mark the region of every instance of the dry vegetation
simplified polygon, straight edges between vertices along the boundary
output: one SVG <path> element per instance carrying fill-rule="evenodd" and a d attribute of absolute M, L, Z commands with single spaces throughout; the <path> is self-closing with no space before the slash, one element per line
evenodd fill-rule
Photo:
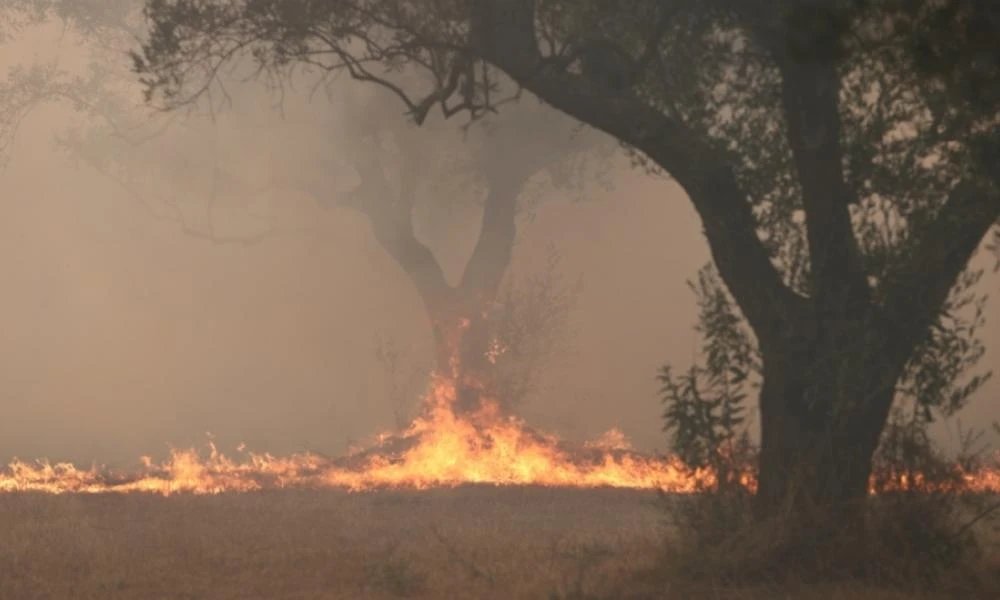
<path fill-rule="evenodd" d="M 469 487 L 452 490 L 359 494 L 295 491 L 197 497 L 47 495 L 17 494 L 0 496 L 0 599 L 132 599 L 155 600 L 394 598 L 540 598 L 544 599 L 625 598 L 852 598 L 856 600 L 914 598 L 916 594 L 871 589 L 844 583 L 834 587 L 792 586 L 729 589 L 717 584 L 655 581 L 648 569 L 662 560 L 663 511 L 655 494 L 631 491 Z"/>

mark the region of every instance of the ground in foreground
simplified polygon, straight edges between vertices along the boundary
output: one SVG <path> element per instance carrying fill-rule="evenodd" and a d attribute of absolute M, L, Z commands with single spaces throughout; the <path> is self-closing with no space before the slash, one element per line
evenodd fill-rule
<path fill-rule="evenodd" d="M 873 600 L 910 598 L 914 595 L 867 589 L 853 585 L 819 588 L 769 588 L 732 590 L 710 585 L 697 587 L 653 583 L 641 574 L 659 560 L 663 514 L 653 493 L 619 490 L 469 487 L 418 492 L 357 493 L 289 491 L 207 497 L 103 496 L 18 494 L 0 495 L 0 599 L 207 600 L 386 598 L 539 598 L 544 599 L 651 598 L 780 598 Z"/>

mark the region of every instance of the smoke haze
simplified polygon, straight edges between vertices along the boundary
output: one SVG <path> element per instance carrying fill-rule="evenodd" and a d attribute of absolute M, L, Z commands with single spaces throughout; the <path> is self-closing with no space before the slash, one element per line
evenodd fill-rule
<path fill-rule="evenodd" d="M 203 114 L 184 121 L 134 151 L 137 157 L 156 168 L 187 162 L 187 170 L 160 169 L 157 190 L 183 204 L 188 225 L 202 233 L 208 225 L 213 156 L 236 178 L 219 184 L 212 220 L 218 238 L 250 239 L 271 227 L 274 232 L 250 243 L 215 243 L 187 230 L 162 208 L 146 206 L 117 182 L 54 146 L 54 136 L 75 127 L 93 127 L 94 119 L 65 101 L 46 102 L 30 112 L 21 124 L 3 173 L 3 218 L 0 222 L 0 271 L 4 279 L 0 333 L 0 376 L 4 413 L 0 423 L 0 459 L 45 457 L 86 462 L 128 463 L 141 454 L 163 455 L 169 446 L 202 445 L 209 431 L 225 450 L 242 441 L 254 450 L 282 453 L 307 449 L 332 454 L 394 424 L 386 371 L 374 356 L 377 337 L 393 338 L 415 364 L 427 364 L 433 355 L 427 318 L 411 282 L 375 241 L 367 219 L 348 208 L 326 209 L 301 192 L 271 184 L 282 178 L 315 176 L 343 183 L 340 193 L 355 185 L 349 168 L 323 157 L 351 153 L 351 141 L 337 131 L 354 116 L 344 103 L 304 89 L 287 91 L 283 116 L 261 85 L 234 86 L 233 103 L 212 121 Z M 694 298 L 684 283 L 709 257 L 699 223 L 688 201 L 672 182 L 632 167 L 622 151 L 606 157 L 609 189 L 589 181 L 581 192 L 538 183 L 543 200 L 521 217 L 511 270 L 517 276 L 537 271 L 551 247 L 558 251 L 565 280 L 582 279 L 583 286 L 569 317 L 568 351 L 554 358 L 521 412 L 533 424 L 579 440 L 617 425 L 642 449 L 663 449 L 655 373 L 664 361 L 686 368 L 696 349 Z M 482 208 L 443 166 L 427 176 L 446 180 L 439 194 L 457 197 L 444 221 L 424 236 L 453 282 L 470 256 Z M 81 70 L 78 45 L 43 27 L 3 46 L 2 67 L 58 58 L 63 68 Z M 980 426 L 1000 417 L 995 401 L 1000 381 L 991 381 L 961 416 L 965 423 Z M 428 144 L 442 145 L 449 134 L 452 153 L 472 151 L 453 124 L 432 123 Z M 983 366 L 995 367 L 1000 350 L 1000 320 L 992 317 L 983 336 L 989 350 Z M 137 105 L 141 99 L 138 83 L 122 96 Z M 553 136 L 565 124 L 552 112 Z M 984 280 L 987 291 L 996 287 L 996 277 Z M 986 314 L 996 315 L 996 301 L 990 302 Z"/>

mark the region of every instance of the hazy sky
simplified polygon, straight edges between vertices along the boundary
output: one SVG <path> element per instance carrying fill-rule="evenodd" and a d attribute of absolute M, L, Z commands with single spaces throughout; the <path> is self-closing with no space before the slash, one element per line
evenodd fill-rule
<path fill-rule="evenodd" d="M 244 214 L 249 207 L 272 215 L 279 235 L 253 245 L 215 245 L 183 233 L 175 223 L 159 220 L 108 178 L 70 161 L 52 145 L 53 135 L 83 116 L 56 102 L 33 112 L 24 122 L 7 168 L 0 175 L 4 218 L 0 221 L 0 271 L 4 277 L 0 331 L 0 376 L 4 415 L 0 422 L 0 461 L 12 456 L 117 462 L 179 446 L 203 443 L 209 431 L 228 449 L 243 440 L 256 450 L 341 452 L 350 439 L 361 439 L 393 425 L 384 372 L 374 357 L 375 335 L 391 336 L 426 361 L 430 334 L 419 299 L 398 267 L 379 249 L 364 218 L 347 210 L 323 210 L 301 194 L 277 191 L 233 192 L 219 214 Z M 590 437 L 617 425 L 642 448 L 663 448 L 655 374 L 665 360 L 687 367 L 695 349 L 693 297 L 684 283 L 709 256 L 696 216 L 683 194 L 669 181 L 648 176 L 619 155 L 611 169 L 612 191 L 595 187 L 583 203 L 555 192 L 520 229 L 512 270 L 526 273 L 543 261 L 549 243 L 559 251 L 567 280 L 582 276 L 584 285 L 572 316 L 572 352 L 558 358 L 544 379 L 548 390 L 531 399 L 523 414 L 534 423 L 573 438 Z M 338 110 L 319 95 L 309 104 L 293 102 L 284 122 L 260 95 L 236 97 L 236 108 L 216 122 L 147 152 L 182 152 L 197 158 L 211 142 L 227 166 L 246 178 L 247 190 L 266 182 L 276 166 L 313 159 L 316 137 L 296 137 Z M 470 213 L 434 239 L 434 247 L 453 278 L 470 252 L 477 215 Z M 980 426 L 1000 417 L 999 382 L 990 382 L 962 419 Z M 54 53 L 49 37 L 40 36 L 1 50 L 3 67 Z M 204 202 L 207 183 L 194 177 L 162 192 L 179 194 L 190 207 Z M 1000 319 L 993 319 L 984 335 L 991 350 L 983 364 L 994 367 L 1000 352 Z"/>

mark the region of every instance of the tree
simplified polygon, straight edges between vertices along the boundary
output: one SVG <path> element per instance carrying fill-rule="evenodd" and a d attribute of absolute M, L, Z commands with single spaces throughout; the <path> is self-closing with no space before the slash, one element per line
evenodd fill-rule
<path fill-rule="evenodd" d="M 186 235 L 215 244 L 255 244 L 280 234 L 269 215 L 243 210 L 224 219 L 224 202 L 247 204 L 252 197 L 274 187 L 304 191 L 323 207 L 356 209 L 370 219 L 376 239 L 416 285 L 432 323 L 438 368 L 448 373 L 452 357 L 460 356 L 462 405 L 472 409 L 483 387 L 507 409 L 524 396 L 535 377 L 523 364 L 517 376 L 508 372 L 499 392 L 496 372 L 512 360 L 489 352 L 490 345 L 511 346 L 497 338 L 500 323 L 510 324 L 511 312 L 494 309 L 515 240 L 515 218 L 528 216 L 539 187 L 552 186 L 576 192 L 602 172 L 598 161 L 612 149 L 604 140 L 545 106 L 522 104 L 466 131 L 464 142 L 448 127 L 433 138 L 411 126 L 400 115 L 396 104 L 376 95 L 337 96 L 350 104 L 349 116 L 334 124 L 340 131 L 324 131 L 323 140 L 333 149 L 349 140 L 350 153 L 334 150 L 324 160 L 345 160 L 361 177 L 361 186 L 349 193 L 340 192 L 327 164 L 298 165 L 279 180 L 253 189 L 219 153 L 204 115 L 191 110 L 184 119 L 152 113 L 129 97 L 135 85 L 126 68 L 126 48 L 142 29 L 136 0 L 116 0 L 112 3 L 38 0 L 18 0 L 9 31 L 56 22 L 84 42 L 90 59 L 85 73 L 70 72 L 57 63 L 14 66 L 0 92 L 0 157 L 6 158 L 21 123 L 29 113 L 50 102 L 68 103 L 87 118 L 57 136 L 57 145 L 75 162 L 100 173 L 159 220 L 174 223 Z M 445 223 L 440 216 L 457 202 L 450 195 L 480 203 L 484 209 L 478 244 L 457 286 L 448 284 L 438 259 L 420 233 L 421 225 Z M 414 244 L 426 248 L 425 262 L 416 265 L 402 249 Z M 531 152 L 511 146 L 512 138 L 528 135 L 534 142 Z M 459 185 L 457 194 L 445 194 L 441 182 Z M 229 101 L 222 91 L 209 105 L 213 119 L 218 100 Z M 423 219 L 413 213 L 428 209 L 437 212 Z M 543 324 L 553 331 L 561 324 L 558 318 Z M 549 289 L 553 303 L 562 301 L 557 290 Z M 522 384 L 513 386 L 511 379 L 519 377 Z"/>
<path fill-rule="evenodd" d="M 437 372 L 454 377 L 458 385 L 458 411 L 465 412 L 480 408 L 480 398 L 487 397 L 508 411 L 528 392 L 525 386 L 515 392 L 509 381 L 499 389 L 498 367 L 508 362 L 497 349 L 511 347 L 514 322 L 528 315 L 513 316 L 513 303 L 499 303 L 516 239 L 518 217 L 530 212 L 531 183 L 545 174 L 541 188 L 580 189 L 601 173 L 602 165 L 592 163 L 607 156 L 608 145 L 591 132 L 582 132 L 568 119 L 537 103 L 525 102 L 466 130 L 463 139 L 450 127 L 415 127 L 398 114 L 398 105 L 384 94 L 353 95 L 338 93 L 335 98 L 348 107 L 336 124 L 320 129 L 335 149 L 313 158 L 309 164 L 293 166 L 277 185 L 303 191 L 327 208 L 347 208 L 363 214 L 371 225 L 374 238 L 405 274 L 419 294 L 431 325 Z M 461 204 L 482 207 L 473 250 L 455 285 L 448 282 L 444 268 L 427 240 L 426 231 L 439 223 L 448 223 L 446 212 Z M 536 324 L 539 336 L 556 327 L 568 305 L 557 289 L 535 287 L 548 295 L 529 310 L 557 309 L 549 321 Z M 348 192 L 337 192 L 337 174 L 329 165 L 344 161 L 356 173 L 359 184 Z M 527 385 L 535 376 L 522 364 L 518 374 Z M 521 339 L 517 350 L 527 349 Z M 497 331 L 503 322 L 508 331 Z"/>
<path fill-rule="evenodd" d="M 700 309 L 696 329 L 702 340 L 698 360 L 680 375 L 669 365 L 662 367 L 658 377 L 662 385 L 664 430 L 671 434 L 671 447 L 690 466 L 711 468 L 724 472 L 739 465 L 730 464 L 735 444 L 746 432 L 747 399 L 754 390 L 759 390 L 763 371 L 759 347 L 745 320 L 739 313 L 711 264 L 699 269 L 696 282 L 689 282 Z M 983 271 L 978 269 L 965 272 L 946 301 L 940 321 L 913 356 L 896 384 L 893 406 L 912 428 L 924 431 L 938 416 L 951 417 L 961 409 L 992 375 L 992 371 L 974 372 L 986 352 L 978 333 L 985 320 L 982 307 L 987 297 L 974 291 Z"/>
<path fill-rule="evenodd" d="M 21 125 L 32 112 L 50 103 L 67 105 L 82 117 L 54 135 L 55 147 L 73 162 L 96 171 L 146 208 L 155 219 L 177 225 L 184 234 L 216 244 L 255 244 L 278 233 L 268 216 L 239 214 L 243 226 L 220 232 L 214 214 L 224 199 L 247 198 L 262 190 L 254 189 L 223 162 L 214 145 L 206 143 L 204 115 L 189 115 L 189 120 L 154 113 L 135 99 L 135 83 L 128 70 L 127 50 L 142 29 L 141 3 L 134 0 L 13 0 L 5 9 L 6 26 L 0 38 L 5 43 L 16 43 L 18 35 L 29 28 L 59 25 L 62 36 L 80 45 L 73 59 L 85 59 L 85 69 L 64 65 L 58 60 L 16 63 L 9 68 L 6 81 L 0 84 L 0 165 L 9 159 Z"/>
<path fill-rule="evenodd" d="M 561 272 L 560 254 L 550 244 L 542 269 L 525 277 L 509 267 L 495 303 L 488 314 L 489 347 L 481 350 L 488 360 L 490 368 L 488 384 L 491 401 L 507 414 L 517 410 L 527 398 L 540 392 L 541 377 L 554 357 L 572 349 L 572 333 L 569 327 L 571 312 L 582 282 L 569 285 Z M 390 336 L 377 335 L 376 340 L 376 358 L 386 371 L 389 396 L 397 429 L 403 430 L 410 423 L 427 384 L 427 376 L 436 364 L 413 352 L 411 348 L 401 346 Z"/>
<path fill-rule="evenodd" d="M 802 521 L 802 542 L 820 544 L 845 527 L 859 526 L 873 457 L 901 376 L 942 319 L 942 306 L 1000 213 L 1000 200 L 992 167 L 999 141 L 994 106 L 969 107 L 952 85 L 939 84 L 918 61 L 911 36 L 936 18 L 930 2 L 785 0 L 623 1 L 489 0 L 355 2 L 150 0 L 146 9 L 152 32 L 133 59 L 151 100 L 169 108 L 194 101 L 221 65 L 244 53 L 275 74 L 297 65 L 344 72 L 395 92 L 418 124 L 434 109 L 479 119 L 503 101 L 494 84 L 500 71 L 548 104 L 620 140 L 648 168 L 665 171 L 683 187 L 701 218 L 716 269 L 753 332 L 762 357 L 760 401 L 761 443 L 756 511 L 764 520 L 788 513 Z M 426 74 L 418 87 L 402 84 L 392 68 L 402 65 Z"/>

